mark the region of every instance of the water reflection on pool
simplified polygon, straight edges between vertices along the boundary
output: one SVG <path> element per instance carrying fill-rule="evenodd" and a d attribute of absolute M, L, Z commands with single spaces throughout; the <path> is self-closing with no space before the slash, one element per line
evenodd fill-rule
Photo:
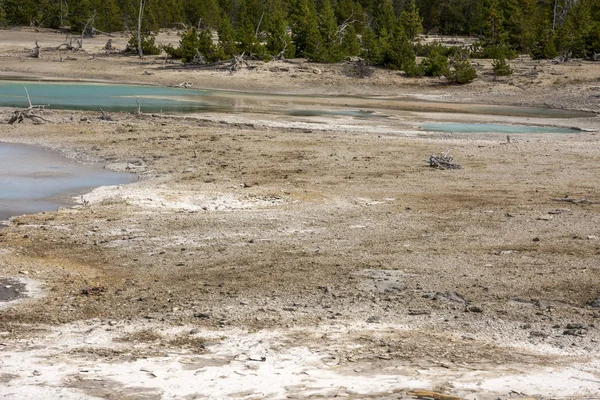
<path fill-rule="evenodd" d="M 0 220 L 7 219 L 11 216 L 37 212 L 54 210 L 69 203 L 70 197 L 83 193 L 88 189 L 99 186 L 125 184 L 137 180 L 136 175 L 112 172 L 104 169 L 98 165 L 84 165 L 65 158 L 57 153 L 30 146 L 0 143 Z"/>

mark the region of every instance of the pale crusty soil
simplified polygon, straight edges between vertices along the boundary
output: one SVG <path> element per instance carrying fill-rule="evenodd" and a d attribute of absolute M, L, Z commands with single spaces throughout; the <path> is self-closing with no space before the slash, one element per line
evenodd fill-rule
<path fill-rule="evenodd" d="M 403 398 L 408 389 L 421 388 L 482 399 L 515 396 L 594 396 L 600 374 L 598 347 L 600 311 L 589 304 L 600 297 L 600 150 L 598 133 L 515 135 L 485 134 L 435 134 L 418 131 L 418 122 L 438 120 L 520 122 L 599 129 L 598 117 L 565 120 L 399 112 L 385 122 L 330 118 L 295 118 L 276 115 L 200 115 L 194 118 L 148 115 L 113 114 L 114 122 L 99 121 L 94 112 L 46 111 L 47 124 L 1 125 L 0 140 L 46 146 L 83 162 L 98 161 L 139 173 L 141 181 L 127 186 L 97 189 L 83 196 L 85 205 L 15 218 L 0 233 L 0 276 L 25 276 L 42 284 L 43 296 L 3 309 L 0 318 L 5 356 L 0 364 L 0 385 L 15 398 L 60 395 L 70 398 L 334 398 Z M 480 79 L 464 87 L 450 87 L 429 79 L 408 80 L 395 72 L 378 70 L 374 78 L 359 80 L 344 75 L 346 65 L 313 65 L 299 61 L 258 64 L 254 70 L 237 72 L 175 70 L 160 57 L 140 59 L 102 53 L 103 37 L 85 43 L 86 53 L 44 52 L 41 60 L 26 58 L 26 50 L 37 36 L 42 47 L 60 45 L 60 34 L 0 30 L 0 75 L 171 85 L 191 81 L 194 87 L 304 95 L 342 94 L 370 97 L 388 97 L 461 103 L 543 106 L 598 112 L 600 65 L 581 61 L 556 65 L 549 62 L 515 61 L 515 76 L 494 83 L 485 60 L 480 62 Z M 178 369 L 199 351 L 212 365 L 196 360 L 192 380 L 225 379 L 221 385 L 186 386 Z M 463 169 L 443 171 L 427 168 L 427 157 L 448 149 Z M 291 379 L 302 368 L 310 378 L 308 382 Z M 81 378 L 90 364 L 97 379 Z M 331 107 L 344 108 L 344 100 L 331 99 Z M 168 377 L 142 368 L 168 369 Z M 556 200 L 565 197 L 588 200 L 576 203 Z M 160 38 L 178 41 L 173 33 Z M 504 384 L 492 380 L 506 374 Z M 135 364 L 145 359 L 152 367 Z M 517 376 L 530 373 L 523 383 Z"/>

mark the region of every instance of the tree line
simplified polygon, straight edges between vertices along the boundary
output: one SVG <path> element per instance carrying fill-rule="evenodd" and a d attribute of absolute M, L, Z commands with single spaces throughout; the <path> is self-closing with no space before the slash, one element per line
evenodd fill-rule
<path fill-rule="evenodd" d="M 573 57 L 580 58 L 594 58 L 600 51 L 600 0 L 213 0 L 0 0 L 0 25 L 31 25 L 80 31 L 92 17 L 95 29 L 107 32 L 137 29 L 139 6 L 143 3 L 143 30 L 147 39 L 160 28 L 178 27 L 184 30 L 179 48 L 165 48 L 169 54 L 190 61 L 200 57 L 210 62 L 242 53 L 264 59 L 302 57 L 318 62 L 335 62 L 357 55 L 373 64 L 403 70 L 410 74 L 437 74 L 444 57 L 464 58 L 465 55 L 498 59 L 511 58 L 520 53 L 529 53 L 535 58 Z M 476 45 L 463 49 L 425 45 L 415 40 L 421 33 L 447 35 L 471 35 L 479 38 Z M 414 54 L 429 57 L 429 65 L 415 66 Z"/>

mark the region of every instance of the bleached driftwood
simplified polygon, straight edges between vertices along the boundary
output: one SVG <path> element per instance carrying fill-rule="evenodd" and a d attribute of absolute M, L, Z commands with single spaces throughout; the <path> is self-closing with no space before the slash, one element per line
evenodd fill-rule
<path fill-rule="evenodd" d="M 10 124 L 21 123 L 28 119 L 32 120 L 35 124 L 40 124 L 44 122 L 50 122 L 41 116 L 36 113 L 45 110 L 46 105 L 33 105 L 30 98 L 27 88 L 25 86 L 25 90 L 29 106 L 28 108 L 20 110 L 15 110 L 12 115 L 8 122 Z"/>
<path fill-rule="evenodd" d="M 453 161 L 453 156 L 450 156 L 448 150 L 438 155 L 431 155 L 429 159 L 429 166 L 433 168 L 442 169 L 459 169 L 463 167 L 459 164 Z"/>

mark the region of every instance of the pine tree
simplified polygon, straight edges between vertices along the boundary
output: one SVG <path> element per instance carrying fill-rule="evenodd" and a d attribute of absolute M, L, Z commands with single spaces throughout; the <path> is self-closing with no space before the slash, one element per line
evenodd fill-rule
<path fill-rule="evenodd" d="M 406 10 L 402 11 L 400 18 L 400 21 L 407 36 L 412 42 L 423 30 L 422 19 L 419 15 L 415 0 L 411 0 Z"/>
<path fill-rule="evenodd" d="M 490 4 L 488 11 L 488 15 L 486 29 L 485 34 L 486 46 L 497 46 L 504 43 L 506 38 L 506 34 L 503 25 L 504 21 L 502 12 L 500 11 L 496 0 L 493 0 Z"/>
<path fill-rule="evenodd" d="M 383 32 L 389 33 L 394 31 L 396 24 L 396 18 L 394 8 L 391 0 L 381 0 L 374 10 L 373 17 L 373 21 L 375 28 L 374 30 L 377 35 L 381 37 Z"/>
<path fill-rule="evenodd" d="M 464 5 L 462 1 L 441 0 L 439 4 L 439 11 L 438 22 L 440 33 L 447 35 L 455 35 L 464 33 L 464 27 L 466 23 L 464 12 Z"/>
<path fill-rule="evenodd" d="M 133 3 L 131 0 L 116 0 L 120 10 L 120 15 L 121 21 L 125 29 L 131 31 L 135 29 L 135 25 L 137 21 L 138 16 Z"/>
<path fill-rule="evenodd" d="M 492 66 L 494 74 L 496 77 L 501 76 L 507 76 L 512 74 L 513 72 L 505 57 L 502 54 L 493 59 Z"/>
<path fill-rule="evenodd" d="M 383 62 L 384 54 L 384 49 L 382 48 L 380 40 L 377 37 L 374 32 L 370 27 L 366 27 L 361 38 L 362 49 L 361 56 L 366 59 L 375 65 L 379 65 Z"/>
<path fill-rule="evenodd" d="M 521 7 L 517 0 L 500 0 L 498 6 L 502 13 L 503 28 L 506 33 L 506 43 L 512 47 L 519 49 L 526 49 L 527 39 L 526 33 L 525 18 Z"/>
<path fill-rule="evenodd" d="M 301 57 L 313 59 L 318 56 L 320 49 L 323 45 L 318 28 L 318 21 L 316 11 L 311 0 L 292 0 L 290 7 L 290 12 L 289 16 L 292 32 L 292 37 L 296 50 L 296 54 Z"/>
<path fill-rule="evenodd" d="M 163 0 L 159 1 L 155 1 L 149 4 L 151 11 L 155 16 L 158 27 L 169 27 L 185 20 L 185 16 L 183 10 L 183 6 L 180 0 Z"/>
<path fill-rule="evenodd" d="M 352 25 L 357 33 L 363 33 L 363 30 L 366 23 L 366 16 L 361 4 L 352 0 L 339 0 L 335 2 L 335 13 L 338 26 L 341 26 L 346 23 Z"/>
<path fill-rule="evenodd" d="M 343 55 L 353 57 L 361 55 L 361 48 L 357 33 L 353 25 L 349 25 L 344 31 L 343 33 L 341 49 Z"/>
<path fill-rule="evenodd" d="M 425 76 L 437 77 L 441 77 L 449 68 L 449 63 L 448 58 L 441 53 L 441 45 L 436 45 L 431 51 L 429 55 L 421 62 L 421 68 Z"/>
<path fill-rule="evenodd" d="M 198 32 L 198 47 L 197 52 L 204 57 L 205 61 L 210 62 L 215 62 L 220 60 L 222 53 L 218 50 L 221 50 L 216 46 L 214 44 L 212 36 L 212 31 L 209 29 L 204 29 Z"/>
<path fill-rule="evenodd" d="M 252 23 L 248 19 L 244 19 L 236 31 L 236 37 L 238 46 L 240 53 L 244 53 L 249 55 L 255 52 L 255 48 L 258 44 L 258 40 L 255 34 L 254 27 Z"/>
<path fill-rule="evenodd" d="M 120 16 L 120 10 L 115 0 L 95 0 L 90 5 L 96 14 L 95 16 L 94 27 L 107 32 L 111 32 L 123 30 L 123 22 Z"/>
<path fill-rule="evenodd" d="M 458 84 L 465 84 L 470 82 L 474 80 L 477 76 L 476 70 L 472 66 L 470 62 L 464 54 L 456 54 L 453 59 L 450 68 L 446 69 L 443 73 L 449 83 Z"/>
<path fill-rule="evenodd" d="M 594 54 L 593 36 L 596 36 L 596 42 L 600 41 L 600 37 L 598 34 L 598 25 L 600 21 L 594 21 L 592 14 L 592 6 L 593 2 L 588 0 L 583 0 L 578 2 L 570 9 L 564 22 L 560 25 L 556 31 L 554 42 L 557 50 L 561 57 L 565 59 L 572 57 L 579 58 L 590 56 Z M 596 45 L 596 52 L 600 51 Z M 589 49 L 588 44 L 592 44 Z"/>
<path fill-rule="evenodd" d="M 5 8 L 5 2 L 4 0 L 0 0 L 0 28 L 4 27 L 7 23 L 7 16 Z"/>
<path fill-rule="evenodd" d="M 235 32 L 234 31 L 230 19 L 227 15 L 222 15 L 218 30 L 218 34 L 219 40 L 218 44 L 221 50 L 221 52 L 224 58 L 230 58 L 237 54 L 238 54 L 236 46 Z"/>
<path fill-rule="evenodd" d="M 418 71 L 416 64 L 416 58 L 411 44 L 406 34 L 403 29 L 401 24 L 398 23 L 392 35 L 390 35 L 385 51 L 384 60 L 383 62 L 385 66 L 404 71 L 410 76 L 417 75 Z"/>
<path fill-rule="evenodd" d="M 330 0 L 320 0 L 319 29 L 319 34 L 323 44 L 320 48 L 318 53 L 314 55 L 314 60 L 320 62 L 335 62 L 340 61 L 343 57 L 341 46 L 341 38 L 339 35 L 337 23 L 335 17 L 333 8 Z"/>
<path fill-rule="evenodd" d="M 80 0 L 76 2 L 72 2 L 70 6 L 71 22 L 71 29 L 75 32 L 81 33 L 85 25 L 88 20 L 93 14 L 94 10 L 93 10 L 89 0 Z"/>
<path fill-rule="evenodd" d="M 195 0 L 184 0 L 183 7 L 185 11 L 185 17 L 190 25 L 195 26 L 199 26 L 213 29 L 217 29 L 221 20 L 222 11 L 217 0 L 205 0 L 201 1 Z"/>
<path fill-rule="evenodd" d="M 264 21 L 266 40 L 266 50 L 270 55 L 275 57 L 280 55 L 286 58 L 293 58 L 295 53 L 295 48 L 290 37 L 287 32 L 287 24 L 285 20 L 285 12 L 281 0 L 270 0 L 268 4 L 268 11 Z"/>
<path fill-rule="evenodd" d="M 198 35 L 196 28 L 191 28 L 182 34 L 180 41 L 179 49 L 178 54 L 184 62 L 191 62 L 197 54 L 197 50 L 200 46 Z"/>
<path fill-rule="evenodd" d="M 419 10 L 419 13 L 423 19 L 423 27 L 426 32 L 440 32 L 440 22 L 439 24 L 440 16 L 440 0 L 417 0 L 417 6 Z"/>
<path fill-rule="evenodd" d="M 314 61 L 321 59 L 323 56 L 324 49 L 326 45 L 324 43 L 318 28 L 318 24 L 317 20 L 316 15 L 309 17 L 306 28 L 305 35 L 306 44 L 302 55 L 309 60 Z"/>
<path fill-rule="evenodd" d="M 531 57 L 534 59 L 550 59 L 556 57 L 558 54 L 553 40 L 554 38 L 550 25 L 550 19 L 545 17 L 544 13 L 540 13 L 536 29 L 536 34 L 534 42 L 530 51 Z"/>
<path fill-rule="evenodd" d="M 537 0 L 521 0 L 520 6 L 522 11 L 523 19 L 523 31 L 521 41 L 522 45 L 516 48 L 520 52 L 525 52 L 532 47 L 536 34 L 536 20 Z"/>
<path fill-rule="evenodd" d="M 257 4 L 253 5 L 251 0 L 242 1 L 237 21 L 236 35 L 239 51 L 248 55 L 252 54 L 258 57 L 264 57 L 264 49 L 261 43 L 260 34 L 264 17 L 264 10 L 261 11 Z"/>

